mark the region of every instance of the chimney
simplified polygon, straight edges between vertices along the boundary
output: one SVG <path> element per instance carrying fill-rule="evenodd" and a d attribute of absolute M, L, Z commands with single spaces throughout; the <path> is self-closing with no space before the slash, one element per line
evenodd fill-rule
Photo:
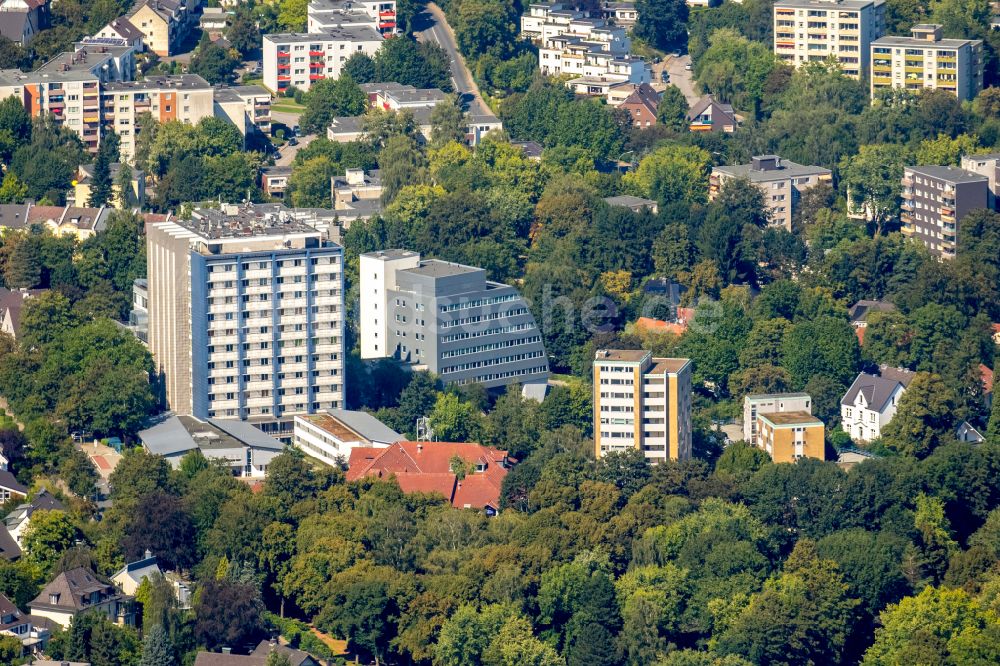
<path fill-rule="evenodd" d="M 418 441 L 417 450 L 418 453 L 422 452 L 423 448 L 423 443 Z"/>
<path fill-rule="evenodd" d="M 148 549 L 147 548 L 144 552 L 144 559 L 150 559 L 152 556 L 152 552 Z"/>
<path fill-rule="evenodd" d="M 751 170 L 756 171 L 766 171 L 777 170 L 780 166 L 780 158 L 775 155 L 765 155 L 761 156 L 755 156 L 751 158 Z"/>

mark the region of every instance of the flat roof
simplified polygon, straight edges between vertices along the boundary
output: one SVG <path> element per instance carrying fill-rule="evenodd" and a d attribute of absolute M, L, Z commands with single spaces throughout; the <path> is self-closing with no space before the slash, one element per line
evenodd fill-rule
<path fill-rule="evenodd" d="M 776 393 L 754 394 L 748 394 L 744 397 L 749 400 L 761 400 L 783 398 L 810 398 L 810 394 L 803 392 L 794 392 L 792 393 Z"/>
<path fill-rule="evenodd" d="M 279 204 L 271 205 L 258 205 L 248 204 L 223 210 L 207 208 L 195 208 L 191 220 L 173 220 L 175 224 L 208 240 L 215 240 L 227 238 L 241 238 L 293 233 L 320 233 L 312 225 L 295 218 L 290 210 Z"/>
<path fill-rule="evenodd" d="M 365 257 L 391 260 L 419 256 L 419 253 L 413 251 L 402 249 L 387 249 L 365 253 L 360 256 Z"/>
<path fill-rule="evenodd" d="M 954 184 L 978 182 L 988 182 L 988 177 L 956 167 L 948 166 L 907 166 L 904 171 L 941 180 Z"/>
<path fill-rule="evenodd" d="M 150 90 L 157 90 L 165 88 L 180 89 L 209 89 L 213 88 L 205 79 L 198 75 L 192 74 L 183 74 L 179 75 L 161 75 L 147 76 L 143 81 L 129 81 L 109 82 L 103 85 L 105 92 L 118 92 Z"/>
<path fill-rule="evenodd" d="M 973 40 L 951 39 L 944 38 L 932 41 L 924 38 L 900 36 L 884 36 L 871 42 L 873 47 L 880 46 L 894 46 L 935 49 L 957 49 L 963 46 L 978 43 L 982 44 L 982 40 Z"/>
<path fill-rule="evenodd" d="M 882 5 L 886 0 L 776 0 L 774 7 L 784 7 L 810 9 L 819 9 L 836 10 L 840 9 L 851 10 L 859 10 L 874 5 Z"/>
<path fill-rule="evenodd" d="M 647 350 L 632 350 L 610 349 L 603 349 L 596 352 L 595 361 L 612 361 L 635 362 L 641 361 L 652 353 Z"/>
<path fill-rule="evenodd" d="M 656 201 L 630 195 L 621 195 L 619 196 L 607 197 L 603 200 L 610 205 L 615 206 L 631 207 L 636 206 L 653 206 L 658 205 Z"/>
<path fill-rule="evenodd" d="M 421 261 L 419 266 L 403 270 L 403 272 L 431 277 L 446 277 L 474 273 L 483 271 L 485 269 L 434 259 Z"/>
<path fill-rule="evenodd" d="M 690 359 L 682 358 L 653 358 L 654 366 L 645 374 L 675 374 L 681 371 L 684 367 L 690 363 Z"/>
<path fill-rule="evenodd" d="M 777 168 L 765 170 L 753 169 L 751 164 L 724 166 L 717 166 L 712 170 L 734 177 L 747 178 L 752 182 L 768 182 L 774 180 L 816 175 L 831 175 L 831 170 L 819 166 L 809 165 L 803 165 L 775 156 L 767 155 L 759 157 L 766 158 L 776 157 L 779 161 Z"/>
<path fill-rule="evenodd" d="M 402 435 L 396 432 L 367 412 L 350 410 L 331 409 L 327 412 L 299 416 L 301 418 L 330 433 L 342 441 L 350 441 L 357 436 L 372 442 L 393 442 L 405 439 Z"/>
<path fill-rule="evenodd" d="M 823 425 L 823 422 L 815 416 L 805 411 L 790 411 L 785 412 L 758 414 L 758 417 L 769 422 L 772 426 L 779 427 L 801 425 Z"/>
<path fill-rule="evenodd" d="M 312 42 L 318 43 L 326 41 L 384 41 L 382 35 L 369 25 L 342 25 L 325 27 L 322 32 L 312 33 L 277 33 L 264 35 L 263 39 L 275 43 L 289 43 Z"/>

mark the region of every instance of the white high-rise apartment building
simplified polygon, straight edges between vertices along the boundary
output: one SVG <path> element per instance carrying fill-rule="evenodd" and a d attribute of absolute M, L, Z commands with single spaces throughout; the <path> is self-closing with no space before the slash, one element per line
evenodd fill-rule
<path fill-rule="evenodd" d="M 654 358 L 649 350 L 598 350 L 594 362 L 594 427 L 595 453 L 597 457 L 634 448 L 640 450 L 650 462 L 690 459 L 692 453 L 691 387 L 692 363 L 688 358 Z"/>
<path fill-rule="evenodd" d="M 809 62 L 825 61 L 829 56 L 835 56 L 845 74 L 858 80 L 868 73 L 870 66 L 870 43 L 882 36 L 885 30 L 885 0 L 777 0 L 774 5 L 774 51 L 781 60 L 797 68 Z"/>
<path fill-rule="evenodd" d="M 149 346 L 164 383 L 169 408 L 179 414 L 189 414 L 199 418 L 238 418 L 252 422 L 266 432 L 290 436 L 293 415 L 343 408 L 344 388 L 343 250 L 317 229 L 284 213 L 263 211 L 250 206 L 223 206 L 222 210 L 195 209 L 192 219 L 150 224 L 147 228 L 149 308 Z"/>

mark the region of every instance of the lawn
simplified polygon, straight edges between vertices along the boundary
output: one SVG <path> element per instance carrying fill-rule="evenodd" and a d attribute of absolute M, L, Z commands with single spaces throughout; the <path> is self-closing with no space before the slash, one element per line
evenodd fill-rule
<path fill-rule="evenodd" d="M 303 105 L 298 104 L 293 100 L 289 98 L 284 98 L 272 102 L 271 110 L 280 112 L 300 115 L 304 112 L 305 108 Z"/>

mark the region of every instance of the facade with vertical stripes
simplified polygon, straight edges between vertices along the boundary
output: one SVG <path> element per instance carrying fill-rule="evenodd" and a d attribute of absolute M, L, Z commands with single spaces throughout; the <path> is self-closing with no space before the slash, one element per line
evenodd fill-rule
<path fill-rule="evenodd" d="M 247 420 L 278 436 L 290 435 L 293 415 L 343 407 L 344 385 L 343 248 L 327 240 L 319 230 L 279 212 L 259 212 L 251 208 L 226 207 L 222 210 L 195 210 L 192 219 L 150 224 L 147 230 L 149 301 L 149 345 L 162 378 L 169 409 L 200 418 L 237 418 Z"/>
<path fill-rule="evenodd" d="M 691 383 L 692 365 L 689 359 L 669 358 L 654 358 L 649 350 L 598 350 L 594 363 L 594 427 L 595 453 L 597 457 L 634 448 L 640 450 L 650 462 L 690 459 L 692 450 L 691 419 Z"/>

